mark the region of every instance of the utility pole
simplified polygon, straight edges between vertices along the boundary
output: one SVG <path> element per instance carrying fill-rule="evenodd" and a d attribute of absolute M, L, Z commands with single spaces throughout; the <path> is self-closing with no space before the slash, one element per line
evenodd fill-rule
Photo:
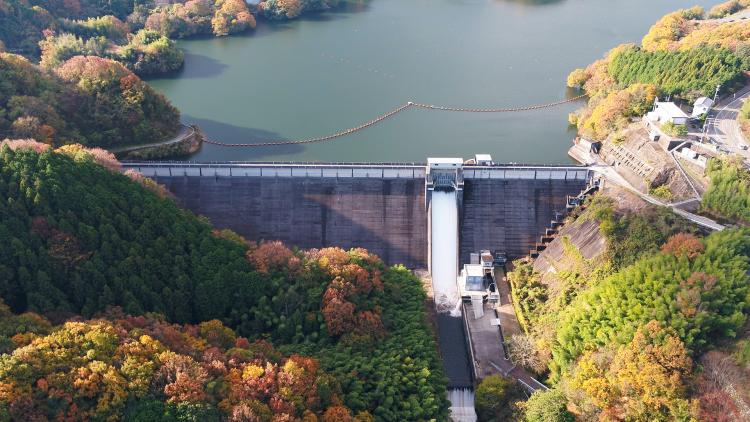
<path fill-rule="evenodd" d="M 705 143 L 705 138 L 708 131 L 708 127 L 711 123 L 711 119 L 710 114 L 713 107 L 716 103 L 717 98 L 722 84 L 717 84 L 715 92 L 713 99 L 713 104 L 709 108 L 706 113 L 706 117 L 703 128 L 703 132 L 701 138 L 701 143 Z"/>
<path fill-rule="evenodd" d="M 721 85 L 722 84 L 717 84 L 714 97 L 713 99 L 714 105 L 715 105 L 718 95 Z"/>

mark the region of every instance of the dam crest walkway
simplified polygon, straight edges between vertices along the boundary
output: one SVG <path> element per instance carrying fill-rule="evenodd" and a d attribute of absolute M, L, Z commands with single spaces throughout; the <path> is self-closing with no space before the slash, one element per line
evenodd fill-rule
<path fill-rule="evenodd" d="M 424 179 L 426 175 L 425 163 L 316 163 L 294 162 L 233 162 L 195 163 L 174 161 L 176 162 L 123 162 L 124 168 L 137 170 L 146 177 L 178 177 L 182 176 L 213 177 L 258 177 L 353 178 L 407 179 Z M 469 165 L 464 168 L 464 179 L 489 179 L 584 180 L 589 177 L 589 168 L 584 166 L 566 165 L 533 165 L 503 164 L 502 165 L 482 166 Z"/>

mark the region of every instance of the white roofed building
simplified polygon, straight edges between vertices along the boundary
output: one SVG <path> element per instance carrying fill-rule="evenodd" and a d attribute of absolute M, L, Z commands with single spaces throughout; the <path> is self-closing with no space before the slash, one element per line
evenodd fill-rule
<path fill-rule="evenodd" d="M 690 117 L 676 105 L 672 102 L 656 102 L 653 111 L 647 114 L 647 118 L 653 122 L 657 122 L 661 124 L 669 122 L 678 125 L 684 125 Z"/>
<path fill-rule="evenodd" d="M 708 112 L 714 104 L 713 100 L 707 97 L 699 97 L 695 102 L 693 106 L 692 116 L 691 117 L 695 118 L 699 117 L 704 114 L 708 113 Z"/>

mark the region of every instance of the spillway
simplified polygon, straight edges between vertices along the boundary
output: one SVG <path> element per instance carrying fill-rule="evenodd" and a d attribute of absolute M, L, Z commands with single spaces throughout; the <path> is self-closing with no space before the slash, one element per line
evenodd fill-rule
<path fill-rule="evenodd" d="M 474 406 L 474 399 L 475 397 L 473 389 L 452 389 L 448 390 L 448 398 L 451 403 L 451 419 L 455 422 L 477 422 L 477 417 Z"/>
<path fill-rule="evenodd" d="M 431 201 L 431 271 L 436 308 L 439 313 L 447 312 L 456 317 L 460 316 L 460 299 L 457 286 L 458 266 L 458 210 L 456 190 L 448 192 L 444 191 L 433 191 Z"/>
<path fill-rule="evenodd" d="M 461 313 L 461 299 L 457 284 L 459 243 L 458 226 L 458 201 L 456 190 L 433 190 L 431 198 L 430 223 L 431 243 L 431 272 L 436 309 L 438 313 L 437 319 L 439 340 L 444 366 L 450 382 L 447 394 L 450 402 L 451 420 L 455 422 L 477 422 L 477 417 L 474 408 L 474 393 L 471 387 L 473 383 L 470 355 L 466 343 L 463 317 Z"/>

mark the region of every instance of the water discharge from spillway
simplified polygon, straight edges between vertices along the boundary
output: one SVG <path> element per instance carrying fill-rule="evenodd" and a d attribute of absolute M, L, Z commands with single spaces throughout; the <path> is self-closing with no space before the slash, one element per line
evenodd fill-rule
<path fill-rule="evenodd" d="M 458 318 L 461 314 L 460 307 L 461 303 L 457 285 L 458 267 L 458 208 L 456 191 L 433 191 L 431 199 L 431 271 L 435 302 L 437 311 L 448 313 Z"/>
<path fill-rule="evenodd" d="M 454 422 L 477 422 L 477 417 L 474 406 L 474 391 L 467 388 L 461 389 L 449 389 L 447 393 L 448 395 L 448 399 L 451 403 L 451 420 Z"/>

